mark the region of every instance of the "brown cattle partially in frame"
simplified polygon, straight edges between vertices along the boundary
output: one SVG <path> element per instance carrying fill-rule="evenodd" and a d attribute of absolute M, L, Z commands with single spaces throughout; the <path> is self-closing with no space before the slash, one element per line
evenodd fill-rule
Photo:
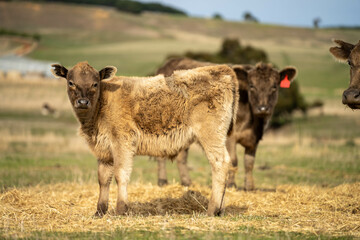
<path fill-rule="evenodd" d="M 342 99 L 342 103 L 348 106 L 352 109 L 360 109 L 360 41 L 356 44 L 347 43 L 341 40 L 333 40 L 338 46 L 329 48 L 329 50 L 335 58 L 343 62 L 347 62 L 350 67 L 350 81 L 348 89 L 343 92 Z"/>
<path fill-rule="evenodd" d="M 159 157 L 174 157 L 181 151 L 189 147 L 192 142 L 197 141 L 202 146 L 211 165 L 212 175 L 212 193 L 207 212 L 209 216 L 220 215 L 224 207 L 224 198 L 227 172 L 230 166 L 230 158 L 226 148 L 226 142 L 227 136 L 236 120 L 239 96 L 238 91 L 238 82 L 232 69 L 225 65 L 204 67 L 183 71 L 176 71 L 169 77 L 160 76 L 139 78 L 133 77 L 114 77 L 117 68 L 110 66 L 98 71 L 85 62 L 80 62 L 69 70 L 58 64 L 54 64 L 52 70 L 55 76 L 65 78 L 67 82 L 67 92 L 75 114 L 80 124 L 80 133 L 86 140 L 92 151 L 98 160 L 98 176 L 100 188 L 100 193 L 97 207 L 96 216 L 102 216 L 108 211 L 109 187 L 113 174 L 117 183 L 117 195 L 116 214 L 124 214 L 127 209 L 127 187 L 132 169 L 134 155 L 147 155 Z"/>

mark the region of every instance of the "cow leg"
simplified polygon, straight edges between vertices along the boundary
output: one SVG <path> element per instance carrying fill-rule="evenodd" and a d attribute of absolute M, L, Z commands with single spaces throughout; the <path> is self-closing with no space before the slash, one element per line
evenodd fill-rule
<path fill-rule="evenodd" d="M 163 158 L 157 158 L 158 168 L 158 186 L 163 186 L 168 184 L 166 168 L 166 163 L 167 159 Z"/>
<path fill-rule="evenodd" d="M 105 163 L 100 160 L 98 160 L 98 179 L 100 190 L 100 192 L 97 206 L 97 210 L 95 214 L 96 217 L 101 217 L 106 213 L 108 209 L 109 193 L 109 189 L 113 174 L 113 165 L 106 163 Z"/>
<path fill-rule="evenodd" d="M 229 170 L 227 182 L 227 187 L 231 188 L 232 187 L 236 188 L 237 187 L 236 185 L 235 178 L 238 168 L 238 161 L 236 151 L 236 141 L 234 137 L 233 136 L 229 136 L 226 142 L 226 146 L 229 153 L 231 162 L 231 166 Z"/>
<path fill-rule="evenodd" d="M 253 169 L 255 160 L 256 148 L 256 147 L 254 148 L 245 148 L 244 162 L 245 174 L 245 182 L 244 187 L 246 191 L 251 191 L 255 189 L 253 175 Z"/>
<path fill-rule="evenodd" d="M 224 204 L 225 206 L 224 200 L 226 184 L 226 180 L 230 164 L 230 158 L 225 146 L 223 149 L 219 149 L 214 152 L 206 152 L 211 165 L 212 175 L 212 193 L 207 212 L 208 216 L 220 216 L 223 212 Z"/>
<path fill-rule="evenodd" d="M 188 151 L 189 150 L 188 148 L 180 152 L 176 158 L 177 165 L 179 172 L 181 183 L 184 186 L 190 186 L 192 182 L 191 181 L 189 174 L 187 163 Z"/>
<path fill-rule="evenodd" d="M 127 187 L 130 180 L 130 177 L 132 169 L 133 159 L 134 153 L 127 150 L 123 150 L 125 151 L 117 151 L 114 155 L 114 174 L 118 189 L 117 190 L 117 195 L 116 214 L 119 215 L 124 215 L 127 210 Z"/>

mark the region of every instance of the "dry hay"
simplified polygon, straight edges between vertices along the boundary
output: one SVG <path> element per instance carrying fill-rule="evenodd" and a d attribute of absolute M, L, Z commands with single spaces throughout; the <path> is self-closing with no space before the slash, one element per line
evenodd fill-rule
<path fill-rule="evenodd" d="M 94 184 L 67 183 L 8 190 L 0 194 L 0 226 L 2 234 L 13 237 L 27 236 L 33 231 L 51 231 L 72 232 L 130 230 L 164 231 L 177 227 L 197 231 L 218 231 L 235 232 L 246 227 L 250 227 L 263 231 L 277 231 L 311 233 L 337 236 L 348 235 L 360 237 L 360 183 L 345 184 L 332 188 L 323 188 L 312 186 L 304 186 L 286 185 L 280 186 L 274 191 L 267 191 L 245 192 L 228 189 L 226 195 L 226 212 L 224 217 L 206 217 L 206 210 L 210 193 L 210 188 L 201 186 L 185 187 L 175 184 L 162 188 L 153 185 L 135 184 L 129 186 L 129 210 L 127 216 L 114 216 L 115 196 L 115 186 L 112 186 L 110 197 L 110 213 L 101 219 L 91 217 L 95 211 L 98 194 L 98 186 Z"/>

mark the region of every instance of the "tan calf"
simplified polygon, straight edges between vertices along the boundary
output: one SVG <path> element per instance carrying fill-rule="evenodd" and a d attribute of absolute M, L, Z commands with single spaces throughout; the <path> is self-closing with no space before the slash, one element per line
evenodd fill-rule
<path fill-rule="evenodd" d="M 68 95 L 76 116 L 80 123 L 80 133 L 85 139 L 98 160 L 98 175 L 100 191 L 96 215 L 101 216 L 108 212 L 109 186 L 114 175 L 117 185 L 117 195 L 116 214 L 125 214 L 127 207 L 127 187 L 132 169 L 134 155 L 147 155 L 159 157 L 174 157 L 181 151 L 188 148 L 192 142 L 197 141 L 202 146 L 211 165 L 212 173 L 212 193 L 208 208 L 208 215 L 219 215 L 223 209 L 226 177 L 230 164 L 230 159 L 225 143 L 231 125 L 235 121 L 239 97 L 237 89 L 238 82 L 233 71 L 225 65 L 199 68 L 185 71 L 177 71 L 169 77 L 159 76 L 146 78 L 126 77 L 115 77 L 116 67 L 107 67 L 98 72 L 86 62 L 81 62 L 69 70 L 58 64 L 53 65 L 53 72 L 55 76 L 62 77 L 67 80 Z"/>

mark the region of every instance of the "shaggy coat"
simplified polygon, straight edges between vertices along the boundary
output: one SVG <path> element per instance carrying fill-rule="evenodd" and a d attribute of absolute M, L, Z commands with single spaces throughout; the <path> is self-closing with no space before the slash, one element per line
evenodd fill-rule
<path fill-rule="evenodd" d="M 234 72 L 227 65 L 206 67 L 183 71 L 175 71 L 170 77 L 159 76 L 143 78 L 135 77 L 115 77 L 116 67 L 107 67 L 98 72 L 85 62 L 81 62 L 69 70 L 58 64 L 53 65 L 54 76 L 66 78 L 68 85 L 68 95 L 76 116 L 81 124 L 80 133 L 86 140 L 92 151 L 98 160 L 98 173 L 100 192 L 96 215 L 101 217 L 108 210 L 109 188 L 112 177 L 116 179 L 118 190 L 116 214 L 125 214 L 127 207 L 127 187 L 132 169 L 133 155 L 146 155 L 172 158 L 196 140 L 202 146 L 208 158 L 212 168 L 212 194 L 208 209 L 208 215 L 219 215 L 223 209 L 226 178 L 230 163 L 230 159 L 225 145 L 227 135 L 236 117 L 239 95 L 237 90 L 238 84 Z"/>
<path fill-rule="evenodd" d="M 237 113 L 237 120 L 234 125 L 234 131 L 228 136 L 227 143 L 227 148 L 229 152 L 232 164 L 229 173 L 227 184 L 230 187 L 236 187 L 235 180 L 235 176 L 237 171 L 238 161 L 236 153 L 236 144 L 239 143 L 245 148 L 244 162 L 245 172 L 245 190 L 253 190 L 255 187 L 252 173 L 255 160 L 256 149 L 270 120 L 277 101 L 280 81 L 287 75 L 290 81 L 295 78 L 296 73 L 296 69 L 292 67 L 288 67 L 279 72 L 269 64 L 260 63 L 255 66 L 245 65 L 232 65 L 232 68 L 237 77 L 239 84 L 238 92 L 240 93 L 239 105 Z M 176 59 L 171 59 L 157 71 L 157 74 L 171 75 L 174 70 L 181 69 L 190 69 L 201 66 L 216 65 L 212 63 L 206 63 L 184 58 L 178 58 Z M 188 150 L 186 149 L 177 156 L 176 161 L 180 172 L 181 184 L 190 186 L 191 182 L 186 164 Z M 167 184 L 165 164 L 165 159 L 158 159 L 158 184 L 162 185 Z"/>
<path fill-rule="evenodd" d="M 343 104 L 348 106 L 353 109 L 360 109 L 360 40 L 356 45 L 339 40 L 333 40 L 338 46 L 330 48 L 330 51 L 335 58 L 343 62 L 347 62 L 350 67 L 350 83 L 348 89 L 343 92 L 342 99 Z"/>

